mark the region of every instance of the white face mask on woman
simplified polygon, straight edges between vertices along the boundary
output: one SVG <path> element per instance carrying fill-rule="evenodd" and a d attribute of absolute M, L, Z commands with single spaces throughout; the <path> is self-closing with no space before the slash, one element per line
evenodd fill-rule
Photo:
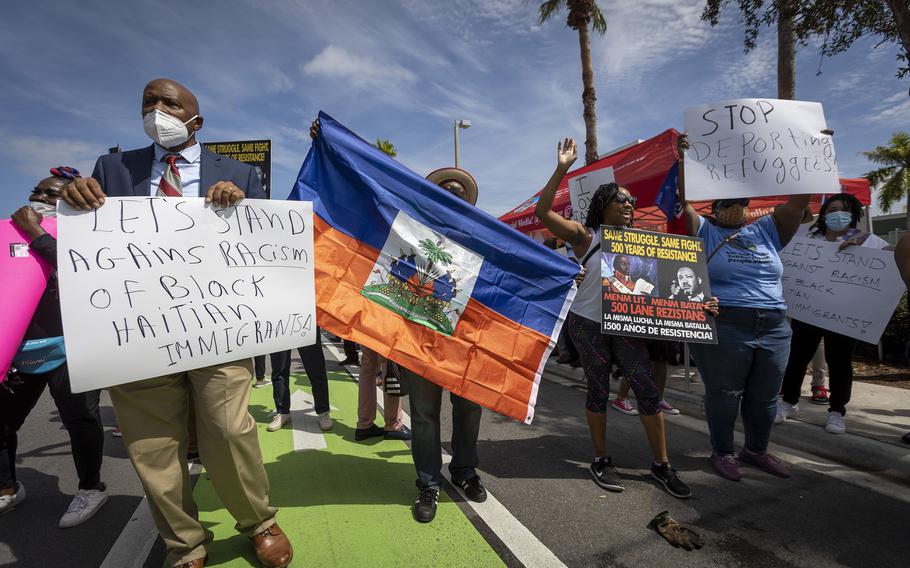
<path fill-rule="evenodd" d="M 852 222 L 852 214 L 847 211 L 837 211 L 835 212 L 827 213 L 825 216 L 825 223 L 826 227 L 836 232 L 842 231 L 848 228 Z"/>
<path fill-rule="evenodd" d="M 192 118 L 185 122 L 181 122 L 178 118 L 156 109 L 143 116 L 143 124 L 145 133 L 156 143 L 165 148 L 171 148 L 179 145 L 186 141 L 190 136 L 186 124 L 199 116 L 195 114 Z"/>
<path fill-rule="evenodd" d="M 43 218 L 53 217 L 57 217 L 57 211 L 56 206 L 47 204 L 42 202 L 31 201 L 28 205 L 35 211 L 39 213 Z"/>

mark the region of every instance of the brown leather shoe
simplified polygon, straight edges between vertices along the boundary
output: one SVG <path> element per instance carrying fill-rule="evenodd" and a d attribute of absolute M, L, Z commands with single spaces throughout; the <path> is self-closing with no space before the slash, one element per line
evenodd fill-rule
<path fill-rule="evenodd" d="M 207 557 L 195 559 L 189 562 L 183 563 L 176 568 L 204 568 Z"/>
<path fill-rule="evenodd" d="M 286 535 L 280 528 L 276 522 L 263 531 L 251 537 L 258 558 L 262 566 L 266 568 L 284 568 L 289 565 L 293 557 L 293 550 L 290 542 Z"/>

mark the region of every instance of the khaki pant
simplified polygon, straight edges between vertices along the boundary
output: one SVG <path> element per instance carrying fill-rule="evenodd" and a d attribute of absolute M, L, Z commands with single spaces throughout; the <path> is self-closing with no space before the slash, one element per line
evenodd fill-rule
<path fill-rule="evenodd" d="M 197 506 L 193 500 L 187 460 L 189 400 L 193 403 L 200 456 L 218 496 L 237 522 L 234 528 L 249 536 L 265 529 L 273 522 L 276 510 L 268 504 L 269 483 L 262 460 L 255 423 L 248 411 L 252 372 L 252 360 L 248 359 L 135 382 L 111 388 L 110 393 L 129 456 L 143 485 L 154 521 L 167 548 L 169 563 L 176 565 L 206 556 L 205 545 L 213 536 L 199 523 Z"/>

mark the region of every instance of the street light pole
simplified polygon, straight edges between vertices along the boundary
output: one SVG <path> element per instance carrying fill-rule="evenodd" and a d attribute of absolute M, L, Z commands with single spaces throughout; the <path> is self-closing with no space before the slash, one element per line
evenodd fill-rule
<path fill-rule="evenodd" d="M 459 129 L 467 129 L 472 125 L 470 120 L 463 119 L 461 120 L 455 120 L 453 128 L 454 134 L 455 162 L 455 168 L 459 167 Z"/>

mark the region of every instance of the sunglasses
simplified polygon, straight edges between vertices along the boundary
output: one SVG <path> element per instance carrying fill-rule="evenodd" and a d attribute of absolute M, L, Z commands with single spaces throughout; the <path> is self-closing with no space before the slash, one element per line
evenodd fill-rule
<path fill-rule="evenodd" d="M 621 204 L 629 203 L 633 207 L 635 207 L 637 203 L 637 197 L 629 195 L 623 193 L 619 193 L 615 196 L 614 201 Z"/>
<path fill-rule="evenodd" d="M 739 198 L 737 199 L 729 199 L 717 200 L 715 203 L 715 208 L 720 209 L 730 207 L 734 205 L 740 205 L 743 207 L 748 207 L 750 202 L 749 198 Z"/>

